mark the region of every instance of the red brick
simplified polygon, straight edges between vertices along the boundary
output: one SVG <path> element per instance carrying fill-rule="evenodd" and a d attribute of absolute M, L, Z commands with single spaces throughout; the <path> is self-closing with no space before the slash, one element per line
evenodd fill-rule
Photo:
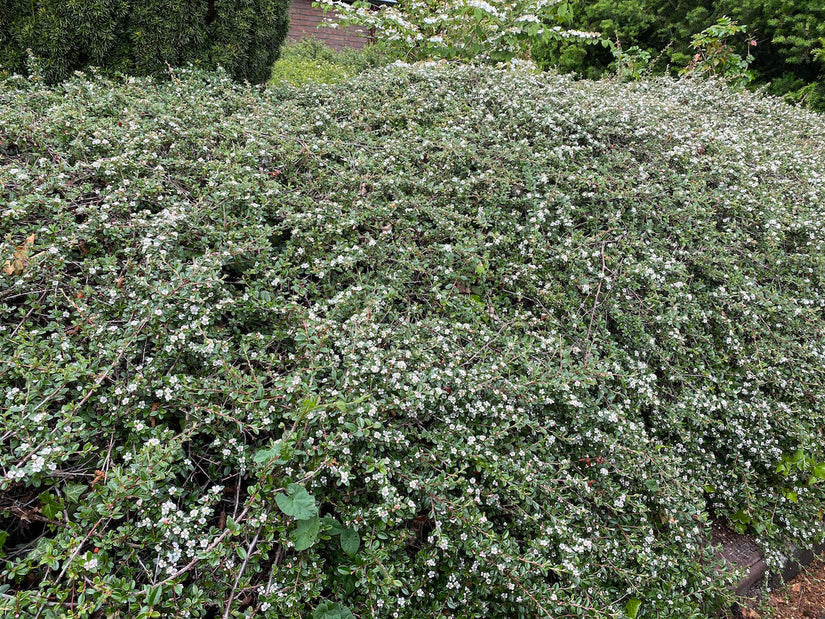
<path fill-rule="evenodd" d="M 312 8 L 312 0 L 292 0 L 290 8 L 290 29 L 287 37 L 287 41 L 296 41 L 307 38 L 315 38 L 338 50 L 350 48 L 361 49 L 371 40 L 370 34 L 361 28 L 351 27 L 334 29 L 323 27 L 319 28 L 318 24 L 326 18 L 334 17 L 334 13 L 330 12 L 325 16 L 321 8 Z"/>

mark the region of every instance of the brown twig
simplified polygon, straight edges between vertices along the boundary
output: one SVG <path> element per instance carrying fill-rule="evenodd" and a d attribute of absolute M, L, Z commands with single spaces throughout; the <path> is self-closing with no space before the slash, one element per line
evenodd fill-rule
<path fill-rule="evenodd" d="M 601 258 L 602 266 L 590 318 L 587 334 L 585 340 L 587 343 L 587 350 L 585 356 L 585 364 L 588 362 L 592 346 L 591 335 L 592 333 L 596 310 L 599 303 L 599 297 L 606 269 L 605 248 L 607 242 L 603 241 L 601 244 Z"/>
<path fill-rule="evenodd" d="M 254 537 L 247 549 L 245 558 L 233 584 L 232 589 L 228 598 L 223 616 L 224 619 L 228 619 L 230 614 L 231 608 L 239 581 L 246 568 L 249 558 L 253 551 L 263 527 L 262 523 L 258 528 Z"/>

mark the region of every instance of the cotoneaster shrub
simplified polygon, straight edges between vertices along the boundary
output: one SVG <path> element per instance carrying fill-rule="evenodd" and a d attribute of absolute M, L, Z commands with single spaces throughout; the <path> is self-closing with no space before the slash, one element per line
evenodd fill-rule
<path fill-rule="evenodd" d="M 193 63 L 212 68 L 221 65 L 237 79 L 257 83 L 266 82 L 288 29 L 288 2 L 283 0 L 75 0 L 4 0 L 0 13 L 0 75 L 28 72 L 28 51 L 39 59 L 38 67 L 44 78 L 52 82 L 66 79 L 75 70 L 96 66 L 137 75 L 165 75 L 169 68 Z"/>
<path fill-rule="evenodd" d="M 54 88 L 16 78 L 0 85 L 0 178 L 4 273 L 0 277 L 2 559 L 0 607 L 5 617 L 271 616 L 276 617 L 706 617 L 730 595 L 706 541 L 715 518 L 757 534 L 774 565 L 786 539 L 807 546 L 823 539 L 825 229 L 825 132 L 822 117 L 707 82 L 590 83 L 526 72 L 423 65 L 388 67 L 341 86 L 262 90 L 237 86 L 224 75 L 181 70 L 172 81 L 78 77 Z"/>

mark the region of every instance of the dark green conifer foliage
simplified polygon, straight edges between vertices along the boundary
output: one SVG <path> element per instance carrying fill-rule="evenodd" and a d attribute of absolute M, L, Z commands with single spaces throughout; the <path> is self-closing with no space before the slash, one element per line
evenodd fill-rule
<path fill-rule="evenodd" d="M 191 62 L 206 67 L 222 66 L 237 79 L 257 83 L 266 82 L 288 29 L 288 0 L 4 0 L 0 5 L 0 68 L 6 72 L 26 72 L 28 49 L 39 59 L 44 78 L 52 82 L 64 79 L 73 71 L 92 65 L 139 75 L 165 73 L 168 68 Z"/>

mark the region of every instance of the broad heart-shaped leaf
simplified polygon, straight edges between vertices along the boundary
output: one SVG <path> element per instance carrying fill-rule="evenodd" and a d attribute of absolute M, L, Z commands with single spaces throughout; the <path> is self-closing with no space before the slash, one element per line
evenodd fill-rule
<path fill-rule="evenodd" d="M 330 535 L 340 535 L 345 529 L 335 518 L 329 517 L 324 517 L 320 519 L 322 524 Z"/>
<path fill-rule="evenodd" d="M 275 501 L 281 511 L 285 514 L 299 520 L 303 520 L 314 517 L 318 514 L 318 509 L 314 497 L 307 492 L 305 488 L 297 484 L 291 483 L 286 487 L 286 494 L 278 493 L 275 497 Z"/>
<path fill-rule="evenodd" d="M 68 483 L 64 489 L 67 501 L 70 504 L 77 504 L 81 495 L 88 489 L 88 485 L 82 484 Z"/>
<path fill-rule="evenodd" d="M 340 535 L 341 547 L 346 554 L 353 557 L 357 552 L 360 546 L 360 538 L 356 530 L 347 528 L 341 531 Z"/>
<path fill-rule="evenodd" d="M 312 615 L 312 619 L 355 619 L 354 616 L 348 607 L 340 605 L 336 603 L 326 602 L 315 609 Z"/>
<path fill-rule="evenodd" d="M 299 520 L 295 529 L 290 536 L 294 544 L 296 551 L 302 551 L 312 546 L 317 539 L 320 529 L 320 518 L 317 516 L 303 520 Z"/>
<path fill-rule="evenodd" d="M 43 492 L 38 496 L 42 503 L 41 512 L 46 518 L 53 519 L 64 509 L 64 505 L 62 501 L 48 492 Z"/>
<path fill-rule="evenodd" d="M 825 463 L 820 463 L 813 467 L 813 476 L 821 480 L 825 480 Z"/>

